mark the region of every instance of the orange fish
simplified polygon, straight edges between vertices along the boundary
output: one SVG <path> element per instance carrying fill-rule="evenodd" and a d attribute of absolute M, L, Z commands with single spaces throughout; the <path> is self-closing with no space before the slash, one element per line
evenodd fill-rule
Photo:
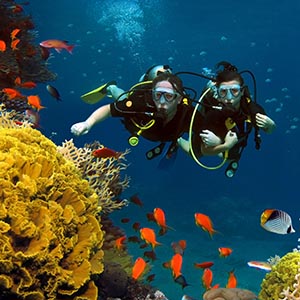
<path fill-rule="evenodd" d="M 1 40 L 0 41 L 0 51 L 2 52 L 6 51 L 6 45 L 5 41 Z"/>
<path fill-rule="evenodd" d="M 53 48 L 59 53 L 64 49 L 68 51 L 71 55 L 73 50 L 73 47 L 74 49 L 75 45 L 68 45 L 68 42 L 66 41 L 55 39 L 48 39 L 50 40 L 46 40 L 40 43 L 40 46 L 47 48 Z"/>
<path fill-rule="evenodd" d="M 118 238 L 117 238 L 115 242 L 115 247 L 119 250 L 123 249 L 125 245 L 124 246 L 125 239 L 126 241 L 126 236 L 122 236 Z"/>
<path fill-rule="evenodd" d="M 19 44 L 20 40 L 21 39 L 16 39 L 18 38 L 14 39 L 11 43 L 11 46 L 12 50 L 18 50 L 17 45 Z"/>
<path fill-rule="evenodd" d="M 168 229 L 172 228 L 166 225 L 166 220 L 164 211 L 160 208 L 154 208 L 153 215 L 155 221 L 160 228 L 159 234 L 162 235 L 164 235 L 166 233 L 167 229 Z"/>
<path fill-rule="evenodd" d="M 19 30 L 21 29 L 17 28 L 13 30 L 10 35 L 12 40 L 16 39 L 16 35 L 21 31 Z"/>
<path fill-rule="evenodd" d="M 45 108 L 45 107 L 41 105 L 41 101 L 39 96 L 37 95 L 29 95 L 31 96 L 27 96 L 28 104 L 39 111 L 41 109 Z"/>
<path fill-rule="evenodd" d="M 237 286 L 237 280 L 233 270 L 229 272 L 229 273 L 228 282 L 227 280 L 226 288 L 236 288 Z"/>
<path fill-rule="evenodd" d="M 210 268 L 205 268 L 203 272 L 202 278 L 202 282 L 203 286 L 206 290 L 211 289 L 212 286 L 211 286 L 213 279 L 213 273 Z"/>
<path fill-rule="evenodd" d="M 224 247 L 220 247 L 219 249 L 218 247 L 220 257 L 225 257 L 229 256 L 232 252 L 233 250 L 230 248 Z"/>
<path fill-rule="evenodd" d="M 119 158 L 122 153 L 108 148 L 106 147 L 102 147 L 104 148 L 97 149 L 92 152 L 92 155 L 97 158 L 109 158 L 113 157 L 115 158 Z"/>
<path fill-rule="evenodd" d="M 156 237 L 155 233 L 153 229 L 145 227 L 140 229 L 140 233 L 141 237 L 147 244 L 151 244 L 153 249 L 157 246 L 162 244 L 156 241 Z"/>
<path fill-rule="evenodd" d="M 136 280 L 141 276 L 144 271 L 146 267 L 146 263 L 144 259 L 140 257 L 139 256 L 136 260 L 132 269 L 132 278 Z"/>
<path fill-rule="evenodd" d="M 206 269 L 204 268 L 209 268 L 214 265 L 214 263 L 209 261 L 208 262 L 196 263 L 194 263 L 194 267 L 199 268 Z"/>
<path fill-rule="evenodd" d="M 7 95 L 10 100 L 17 98 L 22 98 L 24 97 L 18 90 L 10 88 L 3 88 L 2 91 Z"/>
<path fill-rule="evenodd" d="M 170 262 L 170 269 L 171 267 L 173 277 L 175 278 L 179 277 L 182 273 L 181 272 L 182 263 L 183 259 L 181 254 L 177 253 L 175 254 L 174 254 Z"/>
<path fill-rule="evenodd" d="M 36 87 L 36 83 L 35 83 L 31 81 L 23 82 L 22 84 L 21 79 L 19 76 L 15 79 L 14 83 L 15 81 L 15 85 L 19 86 L 23 88 L 30 88 L 28 89 L 34 88 Z"/>
<path fill-rule="evenodd" d="M 217 233 L 217 232 L 213 227 L 212 221 L 211 220 L 207 215 L 200 213 L 195 213 L 195 219 L 196 225 L 202 228 L 203 230 L 208 232 L 211 238 L 212 238 L 213 234 Z"/>

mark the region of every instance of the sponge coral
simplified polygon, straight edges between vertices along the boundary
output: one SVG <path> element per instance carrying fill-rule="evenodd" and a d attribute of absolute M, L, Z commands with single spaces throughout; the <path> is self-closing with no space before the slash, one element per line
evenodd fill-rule
<path fill-rule="evenodd" d="M 0 295 L 7 299 L 97 299 L 97 289 L 92 280 L 93 274 L 100 274 L 103 270 L 103 253 L 101 249 L 103 241 L 103 233 L 97 220 L 98 206 L 98 197 L 89 185 L 88 181 L 82 179 L 74 164 L 66 159 L 58 152 L 55 144 L 45 137 L 37 130 L 24 126 L 20 128 L 8 128 L 0 127 Z"/>
<path fill-rule="evenodd" d="M 296 277 L 297 279 L 299 276 L 295 277 L 299 272 L 300 252 L 296 251 L 288 253 L 282 257 L 278 263 L 272 268 L 271 272 L 266 275 L 261 285 L 261 290 L 259 296 L 259 300 L 269 300 L 290 299 L 300 299 L 295 297 L 287 297 L 287 293 L 282 293 L 288 291 L 293 293 L 295 289 L 294 285 Z"/>

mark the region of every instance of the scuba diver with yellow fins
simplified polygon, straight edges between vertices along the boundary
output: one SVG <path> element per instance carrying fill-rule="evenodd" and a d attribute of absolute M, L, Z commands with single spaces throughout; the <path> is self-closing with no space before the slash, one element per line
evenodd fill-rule
<path fill-rule="evenodd" d="M 276 126 L 274 121 L 266 115 L 265 110 L 256 101 L 256 87 L 255 78 L 251 72 L 246 70 L 241 72 L 234 66 L 228 62 L 224 61 L 217 64 L 217 70 L 216 78 L 211 78 L 206 89 L 202 94 L 195 108 L 197 112 L 198 106 L 202 106 L 199 110 L 201 117 L 196 119 L 201 120 L 201 124 L 197 124 L 197 120 L 192 117 L 191 126 L 197 129 L 197 133 L 190 130 L 189 141 L 182 138 L 177 139 L 179 146 L 186 152 L 190 154 L 199 165 L 212 170 L 221 167 L 225 162 L 229 163 L 225 171 L 227 177 L 233 177 L 238 168 L 238 164 L 242 153 L 247 144 L 248 137 L 253 128 L 255 132 L 255 148 L 259 150 L 261 141 L 259 130 L 260 129 L 267 133 L 272 133 Z M 218 155 L 223 157 L 222 163 L 216 167 L 210 167 L 204 166 L 199 160 L 199 156 Z M 241 73 L 249 73 L 254 81 L 254 102 L 251 98 L 248 88 L 244 83 Z"/>
<path fill-rule="evenodd" d="M 89 104 L 94 104 L 102 100 L 105 96 L 110 97 L 117 101 L 124 100 L 127 96 L 125 91 L 119 87 L 117 85 L 116 81 L 110 81 L 91 91 L 81 96 L 81 99 L 85 102 Z M 167 72 L 172 73 L 171 68 L 167 65 L 152 65 L 140 78 L 138 83 L 144 83 L 148 81 L 152 81 L 156 76 L 162 73 Z M 142 84 L 138 84 L 138 86 L 142 87 Z"/>
<path fill-rule="evenodd" d="M 160 142 L 160 144 L 147 152 L 146 155 L 147 159 L 151 159 L 161 154 L 166 143 L 171 142 L 166 154 L 170 158 L 176 154 L 177 146 L 177 140 L 183 133 L 188 131 L 189 127 L 189 122 L 193 108 L 188 99 L 181 79 L 173 74 L 168 66 L 158 65 L 152 67 L 141 77 L 141 81 L 128 91 L 120 94 L 113 103 L 102 106 L 93 112 L 85 121 L 74 124 L 71 128 L 71 132 L 75 135 L 79 136 L 88 133 L 94 125 L 104 120 L 109 117 L 120 117 L 125 127 L 131 134 L 128 140 L 131 146 L 137 146 L 140 135 L 149 141 Z M 122 101 L 117 99 L 125 96 Z M 105 90 L 108 92 L 109 85 Z"/>

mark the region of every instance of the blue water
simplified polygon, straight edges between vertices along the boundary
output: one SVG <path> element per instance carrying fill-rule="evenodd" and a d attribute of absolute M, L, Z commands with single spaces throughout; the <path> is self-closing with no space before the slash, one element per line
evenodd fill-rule
<path fill-rule="evenodd" d="M 137 193 L 144 203 L 143 209 L 132 205 L 118 212 L 112 214 L 112 218 L 130 235 L 130 225 L 122 224 L 118 221 L 125 216 L 146 226 L 157 227 L 147 222 L 145 215 L 156 206 L 165 209 L 168 224 L 176 229 L 157 239 L 163 244 L 156 249 L 158 260 L 154 262 L 153 271 L 156 275 L 153 285 L 160 289 L 171 299 L 180 299 L 184 293 L 201 300 L 203 289 L 201 282 L 202 271 L 193 267 L 194 262 L 213 260 L 214 283 L 225 286 L 229 271 L 234 269 L 238 280 L 238 287 L 250 289 L 257 293 L 264 273 L 247 267 L 248 260 L 265 260 L 277 254 L 281 256 L 296 247 L 299 229 L 299 137 L 299 98 L 298 94 L 299 78 L 299 22 L 300 4 L 298 0 L 209 1 L 197 0 L 178 1 L 156 0 L 114 0 L 41 1 L 33 0 L 26 8 L 26 13 L 31 13 L 38 33 L 36 42 L 54 38 L 66 40 L 76 45 L 72 56 L 64 51 L 60 54 L 53 52 L 49 68 L 59 76 L 52 84 L 60 91 L 63 101 L 58 103 L 47 94 L 42 84 L 37 88 L 46 109 L 41 111 L 41 130 L 58 144 L 73 137 L 77 146 L 97 140 L 108 147 L 121 151 L 129 147 L 127 142 L 128 134 L 117 119 L 110 119 L 94 127 L 88 135 L 74 138 L 69 131 L 73 123 L 85 120 L 90 113 L 98 107 L 81 102 L 80 95 L 110 80 L 117 80 L 119 86 L 126 89 L 136 83 L 143 72 L 155 63 L 170 64 L 175 72 L 180 71 L 202 72 L 202 68 L 213 68 L 216 63 L 222 60 L 230 61 L 241 70 L 250 69 L 255 75 L 257 83 L 257 98 L 277 124 L 277 130 L 271 135 L 264 135 L 260 151 L 255 150 L 252 135 L 240 163 L 240 167 L 235 177 L 228 180 L 224 175 L 224 170 L 210 171 L 203 169 L 180 151 L 173 167 L 166 172 L 157 168 L 158 160 L 149 162 L 145 158 L 145 152 L 155 145 L 143 140 L 128 156 L 129 167 L 126 172 L 131 178 L 131 187 L 124 194 L 124 198 Z M 259 220 L 262 210 L 271 207 L 287 211 L 292 217 L 296 233 L 291 235 L 276 235 L 265 231 L 260 227 Z M 161 264 L 172 257 L 171 241 L 187 239 L 187 248 L 184 255 L 183 274 L 190 285 L 184 290 L 173 281 L 169 270 L 162 268 Z M 209 215 L 219 233 L 211 240 L 208 235 L 194 225 L 194 212 L 201 212 Z M 183 75 L 184 84 L 200 92 L 206 82 L 201 79 Z M 234 248 L 232 255 L 225 259 L 219 258 L 217 248 L 222 246 Z M 135 245 L 129 245 L 134 259 L 144 252 Z M 253 92 L 252 81 L 246 76 L 247 82 Z M 110 99 L 104 99 L 101 103 L 108 103 Z"/>

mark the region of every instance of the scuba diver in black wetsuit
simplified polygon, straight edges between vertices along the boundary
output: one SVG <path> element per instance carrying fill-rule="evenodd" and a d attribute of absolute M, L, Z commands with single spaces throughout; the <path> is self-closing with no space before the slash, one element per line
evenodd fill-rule
<path fill-rule="evenodd" d="M 236 67 L 227 62 L 221 62 L 216 66 L 224 68 L 219 70 L 215 80 L 209 82 L 209 87 L 203 94 L 201 98 L 201 113 L 203 117 L 199 125 L 195 124 L 195 128 L 198 128 L 198 133 L 193 135 L 191 144 L 180 138 L 178 142 L 181 147 L 187 152 L 193 151 L 193 155 L 198 157 L 202 155 L 222 155 L 224 158 L 223 162 L 228 161 L 229 164 L 225 172 L 227 177 L 232 177 L 237 169 L 239 160 L 243 150 L 246 147 L 249 134 L 254 127 L 256 147 L 258 150 L 260 146 L 260 141 L 259 128 L 268 133 L 272 133 L 275 127 L 275 123 L 271 118 L 267 116 L 263 108 L 254 101 L 251 100 L 247 86 L 244 85 L 244 80 Z"/>
<path fill-rule="evenodd" d="M 131 146 L 137 145 L 139 140 L 139 135 L 151 141 L 162 142 L 159 146 L 147 152 L 147 158 L 152 159 L 161 153 L 166 142 L 171 142 L 167 155 L 171 155 L 177 148 L 177 140 L 183 133 L 188 131 L 190 117 L 193 109 L 186 97 L 181 79 L 167 71 L 155 77 L 153 81 L 142 82 L 136 85 L 128 92 L 126 92 L 127 97 L 123 100 L 114 102 L 103 106 L 99 108 L 91 114 L 86 121 L 74 124 L 71 128 L 71 132 L 78 136 L 88 133 L 93 126 L 109 117 L 121 117 L 125 127 L 131 134 L 129 141 Z"/>

